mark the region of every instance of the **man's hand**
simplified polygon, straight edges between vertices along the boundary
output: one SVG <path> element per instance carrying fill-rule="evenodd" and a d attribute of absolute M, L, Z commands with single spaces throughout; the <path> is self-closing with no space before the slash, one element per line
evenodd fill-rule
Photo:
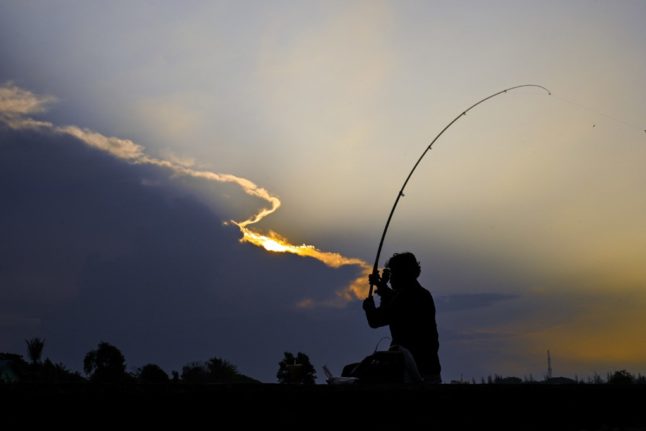
<path fill-rule="evenodd" d="M 369 275 L 369 281 L 370 285 L 377 286 L 381 283 L 381 278 L 378 272 L 374 272 L 370 274 Z"/>
<path fill-rule="evenodd" d="M 369 275 L 369 283 L 376 287 L 375 293 L 379 294 L 380 296 L 389 289 L 387 284 L 389 280 L 390 276 L 390 272 L 388 268 L 383 270 L 383 276 L 380 276 L 378 272 L 373 273 Z"/>

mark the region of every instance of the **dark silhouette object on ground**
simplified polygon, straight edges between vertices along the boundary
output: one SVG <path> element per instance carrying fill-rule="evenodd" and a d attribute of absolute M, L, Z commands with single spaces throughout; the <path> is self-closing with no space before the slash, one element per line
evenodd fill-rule
<path fill-rule="evenodd" d="M 25 340 L 27 346 L 28 356 L 32 364 L 40 363 L 44 346 L 45 340 L 40 338 L 35 337 L 30 339 Z"/>
<path fill-rule="evenodd" d="M 523 382 L 521 378 L 513 376 L 504 377 L 500 376 L 497 376 L 494 381 L 493 383 L 496 384 L 507 384 L 507 385 L 511 384 L 513 385 L 518 384 L 522 384 Z"/>
<path fill-rule="evenodd" d="M 126 372 L 126 365 L 125 358 L 121 351 L 116 347 L 106 342 L 101 342 L 96 349 L 87 353 L 84 359 L 84 371 L 89 377 L 90 381 L 104 383 L 122 383 L 130 379 Z"/>
<path fill-rule="evenodd" d="M 149 384 L 163 384 L 169 382 L 169 377 L 167 373 L 156 364 L 147 364 L 137 370 L 136 376 L 138 383 Z"/>
<path fill-rule="evenodd" d="M 385 385 L 407 383 L 413 383 L 421 381 L 417 368 L 414 364 L 407 367 L 406 359 L 404 353 L 400 350 L 391 350 L 389 351 L 377 351 L 365 358 L 361 362 L 350 364 L 345 366 L 342 372 L 342 377 L 354 377 L 362 384 L 378 384 Z M 413 368 L 413 375 L 410 375 L 409 367 Z M 409 355 L 409 361 L 413 358 Z"/>
<path fill-rule="evenodd" d="M 258 381 L 243 374 L 239 373 L 236 366 L 229 362 L 216 356 L 214 356 L 205 363 L 201 362 L 193 362 L 186 365 L 182 368 L 181 382 L 191 384 L 226 384 L 249 383 L 259 383 Z"/>
<path fill-rule="evenodd" d="M 441 368 L 438 355 L 439 341 L 435 317 L 436 311 L 434 300 L 430 292 L 421 286 L 417 279 L 422 271 L 414 253 L 406 252 L 395 254 L 389 259 L 381 277 L 378 272 L 370 275 L 369 282 L 377 288 L 376 293 L 382 298 L 378 308 L 375 304 L 374 299 L 371 295 L 364 301 L 363 306 L 370 327 L 375 328 L 389 325 L 392 339 L 390 350 L 399 352 L 405 363 L 405 374 L 410 381 L 423 381 L 429 383 L 441 383 Z"/>
<path fill-rule="evenodd" d="M 289 352 L 285 352 L 284 357 L 279 363 L 279 369 L 277 373 L 277 378 L 280 384 L 303 384 L 305 385 L 314 384 L 316 379 L 316 372 L 307 355 L 299 351 L 296 356 Z"/>

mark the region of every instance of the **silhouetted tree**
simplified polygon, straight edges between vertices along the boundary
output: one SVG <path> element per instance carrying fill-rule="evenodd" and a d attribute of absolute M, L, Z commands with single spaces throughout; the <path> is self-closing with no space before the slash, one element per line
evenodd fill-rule
<path fill-rule="evenodd" d="M 28 356 L 31 361 L 34 365 L 40 362 L 44 346 L 45 340 L 40 338 L 33 338 L 25 340 L 27 346 Z"/>
<path fill-rule="evenodd" d="M 148 364 L 138 369 L 136 375 L 138 381 L 142 383 L 149 384 L 154 384 L 169 383 L 169 377 L 167 373 L 156 364 Z"/>
<path fill-rule="evenodd" d="M 292 383 L 292 379 L 291 375 L 293 374 L 291 368 L 295 362 L 295 358 L 293 354 L 289 352 L 284 352 L 284 357 L 279 363 L 279 369 L 277 373 L 277 378 L 279 383 L 284 384 Z"/>
<path fill-rule="evenodd" d="M 193 362 L 186 365 L 182 368 L 182 373 L 181 378 L 183 382 L 192 384 L 199 383 L 217 383 L 221 384 L 242 383 L 258 383 L 258 381 L 249 377 L 239 373 L 233 364 L 225 360 L 218 357 L 214 357 L 205 363 L 199 362 Z"/>
<path fill-rule="evenodd" d="M 238 378 L 240 375 L 237 370 L 236 366 L 225 360 L 217 357 L 213 357 L 208 361 L 206 365 L 209 372 L 210 381 L 217 383 L 233 383 L 239 380 Z"/>
<path fill-rule="evenodd" d="M 614 371 L 616 372 L 609 376 L 608 381 L 609 384 L 631 384 L 635 382 L 635 378 L 632 374 L 625 370 Z"/>
<path fill-rule="evenodd" d="M 279 363 L 279 369 L 277 373 L 277 376 L 279 383 L 286 384 L 315 384 L 316 372 L 310 361 L 308 356 L 302 352 L 298 352 L 296 356 L 289 352 L 284 352 L 284 358 Z"/>
<path fill-rule="evenodd" d="M 603 384 L 605 383 L 600 375 L 595 372 L 593 376 L 589 381 L 590 384 Z"/>
<path fill-rule="evenodd" d="M 0 382 L 46 382 L 50 383 L 73 382 L 84 381 L 83 377 L 78 373 L 69 371 L 61 364 L 54 364 L 51 360 L 47 359 L 43 362 L 27 363 L 20 355 L 7 353 L 0 353 Z"/>
<path fill-rule="evenodd" d="M 84 359 L 84 371 L 89 376 L 91 381 L 96 382 L 123 382 L 127 379 L 125 358 L 120 350 L 114 346 L 106 342 L 101 342 L 96 350 L 93 350 L 87 353 Z"/>
<path fill-rule="evenodd" d="M 40 371 L 38 375 L 38 380 L 52 383 L 73 382 L 80 382 L 85 380 L 78 372 L 73 372 L 69 370 L 61 363 L 53 363 L 50 359 L 46 359 L 40 368 Z"/>
<path fill-rule="evenodd" d="M 196 383 L 208 383 L 208 371 L 204 363 L 200 362 L 192 362 L 182 367 L 181 380 L 185 383 L 195 384 Z"/>

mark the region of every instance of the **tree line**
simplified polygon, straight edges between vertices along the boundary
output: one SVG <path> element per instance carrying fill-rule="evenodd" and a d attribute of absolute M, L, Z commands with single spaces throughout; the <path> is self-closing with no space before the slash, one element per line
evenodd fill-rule
<path fill-rule="evenodd" d="M 157 364 L 149 363 L 131 372 L 127 372 L 125 356 L 116 346 L 103 341 L 98 344 L 97 348 L 90 351 L 84 356 L 83 365 L 84 375 L 69 369 L 62 363 L 55 363 L 49 359 L 42 360 L 45 341 L 39 337 L 26 340 L 28 362 L 20 354 L 10 353 L 0 353 L 0 383 L 33 382 L 56 383 L 75 383 L 82 382 L 105 383 L 131 383 L 154 384 L 174 383 L 197 384 L 220 384 L 261 383 L 255 379 L 240 373 L 235 365 L 225 359 L 215 356 L 205 361 L 191 362 L 183 366 L 181 372 L 173 371 L 169 375 Z M 316 372 L 307 355 L 299 351 L 296 355 L 286 351 L 284 357 L 278 364 L 277 381 L 286 384 L 315 384 Z"/>
<path fill-rule="evenodd" d="M 25 340 L 29 362 L 17 353 L 0 353 L 0 383 L 31 382 L 60 383 L 88 382 L 103 383 L 131 383 L 154 384 L 174 383 L 197 384 L 221 384 L 260 383 L 258 380 L 240 373 L 235 365 L 215 355 L 206 361 L 194 361 L 183 366 L 181 372 L 172 371 L 170 375 L 155 363 L 148 363 L 132 372 L 126 371 L 126 360 L 120 349 L 110 343 L 102 341 L 84 356 L 83 365 L 84 374 L 68 369 L 63 363 L 55 363 L 49 359 L 41 360 L 46 340 L 39 338 Z M 555 377 L 536 380 L 532 375 L 521 378 L 512 376 L 506 377 L 495 375 L 483 378 L 478 382 L 474 379 L 469 381 L 461 379 L 451 381 L 452 384 L 533 384 L 541 383 L 556 384 L 646 384 L 646 376 L 639 374 L 635 375 L 623 369 L 607 373 L 604 377 L 597 374 L 587 379 Z M 310 385 L 316 383 L 316 372 L 307 355 L 301 352 L 294 354 L 286 351 L 282 360 L 278 363 L 277 382 L 283 384 L 301 384 Z"/>
<path fill-rule="evenodd" d="M 639 374 L 635 375 L 624 369 L 606 373 L 605 377 L 598 374 L 582 379 L 575 377 L 574 379 L 565 377 L 546 377 L 541 380 L 537 380 L 531 375 L 522 378 L 514 376 L 489 375 L 485 378 L 481 378 L 478 383 L 475 379 L 467 380 L 454 380 L 450 383 L 457 384 L 546 384 L 640 384 L 646 384 L 646 376 Z"/>

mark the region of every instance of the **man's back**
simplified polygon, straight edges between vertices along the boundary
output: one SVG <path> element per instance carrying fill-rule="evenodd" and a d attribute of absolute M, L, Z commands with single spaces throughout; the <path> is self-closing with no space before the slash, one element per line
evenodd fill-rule
<path fill-rule="evenodd" d="M 416 285 L 405 288 L 398 292 L 392 300 L 389 323 L 392 339 L 392 344 L 402 346 L 408 349 L 415 359 L 421 374 L 439 374 L 441 369 L 438 356 L 439 340 L 435 318 L 435 305 L 430 292 L 417 283 Z"/>

